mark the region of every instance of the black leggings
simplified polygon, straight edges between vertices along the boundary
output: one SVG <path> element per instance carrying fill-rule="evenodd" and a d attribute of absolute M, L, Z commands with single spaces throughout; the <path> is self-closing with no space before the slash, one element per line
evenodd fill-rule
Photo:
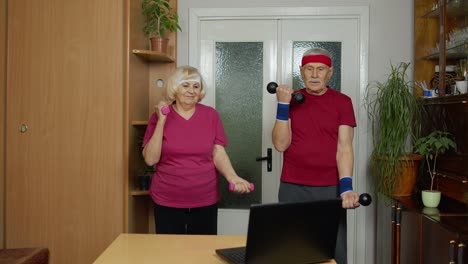
<path fill-rule="evenodd" d="M 192 234 L 213 235 L 217 235 L 217 213 L 218 209 L 217 204 L 195 208 L 178 208 L 168 207 L 156 204 L 155 205 L 154 212 L 156 232 L 158 234 Z"/>

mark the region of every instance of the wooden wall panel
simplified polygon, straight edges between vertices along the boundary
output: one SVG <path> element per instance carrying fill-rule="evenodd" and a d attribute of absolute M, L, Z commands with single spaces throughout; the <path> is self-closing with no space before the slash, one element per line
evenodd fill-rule
<path fill-rule="evenodd" d="M 5 173 L 4 166 L 5 162 L 4 151 L 5 141 L 4 143 L 5 119 L 5 86 L 6 82 L 5 77 L 6 49 L 5 45 L 6 41 L 6 0 L 0 0 L 0 248 L 4 248 L 4 214 L 5 210 L 4 203 L 4 197 L 5 193 L 4 191 Z"/>
<path fill-rule="evenodd" d="M 6 244 L 7 248 L 20 247 L 47 246 L 51 254 L 50 263 L 92 263 L 124 228 L 124 147 L 125 57 L 124 1 L 106 0 L 41 0 L 8 0 L 7 118 L 6 137 Z M 20 124 L 28 124 L 27 133 L 19 133 Z"/>

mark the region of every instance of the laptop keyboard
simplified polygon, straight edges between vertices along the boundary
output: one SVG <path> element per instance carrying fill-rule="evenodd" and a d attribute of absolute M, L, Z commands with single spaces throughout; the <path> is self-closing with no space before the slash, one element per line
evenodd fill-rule
<path fill-rule="evenodd" d="M 230 256 L 235 262 L 236 263 L 245 263 L 245 250 L 239 249 L 240 250 L 236 250 L 232 252 L 231 252 Z"/>
<path fill-rule="evenodd" d="M 244 264 L 245 262 L 245 247 L 238 247 L 234 248 L 230 248 L 220 249 L 216 250 L 217 253 L 222 256 L 230 262 L 228 263 L 240 264 Z"/>

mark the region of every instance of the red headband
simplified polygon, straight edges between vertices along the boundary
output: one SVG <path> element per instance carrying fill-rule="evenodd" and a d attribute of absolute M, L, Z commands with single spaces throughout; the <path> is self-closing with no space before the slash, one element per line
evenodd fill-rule
<path fill-rule="evenodd" d="M 302 58 L 302 62 L 301 66 L 303 66 L 309 63 L 322 63 L 330 67 L 332 66 L 331 58 L 325 55 L 307 55 Z"/>

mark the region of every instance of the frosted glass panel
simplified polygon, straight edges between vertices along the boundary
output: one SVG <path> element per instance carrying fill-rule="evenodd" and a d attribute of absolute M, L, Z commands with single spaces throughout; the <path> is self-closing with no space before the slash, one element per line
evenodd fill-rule
<path fill-rule="evenodd" d="M 262 163 L 255 160 L 262 152 L 262 94 L 263 72 L 263 42 L 216 42 L 216 65 L 215 74 L 216 96 L 216 108 L 220 114 L 229 141 L 229 145 L 226 150 L 238 175 L 255 184 L 255 191 L 247 195 L 238 195 L 229 192 L 226 180 L 220 178 L 220 188 L 222 196 L 219 204 L 219 208 L 248 208 L 251 203 L 261 203 L 261 183 Z"/>
<path fill-rule="evenodd" d="M 334 73 L 331 79 L 328 84 L 332 88 L 337 91 L 341 91 L 341 55 L 342 47 L 341 42 L 325 42 L 303 41 L 294 41 L 293 44 L 293 89 L 296 90 L 303 88 L 304 86 L 300 73 L 299 67 L 301 63 L 303 53 L 311 48 L 322 48 L 327 50 L 331 53 L 332 57 L 332 61 L 334 69 Z"/>

